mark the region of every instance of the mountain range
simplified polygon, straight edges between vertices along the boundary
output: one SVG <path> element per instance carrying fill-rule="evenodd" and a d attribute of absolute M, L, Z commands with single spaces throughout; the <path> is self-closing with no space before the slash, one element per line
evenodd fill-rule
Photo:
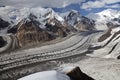
<path fill-rule="evenodd" d="M 74 32 L 83 31 L 100 30 L 106 30 L 113 27 L 118 27 L 120 24 L 120 12 L 118 11 L 113 10 L 109 9 L 98 13 L 92 14 L 87 15 L 87 17 L 81 15 L 78 11 L 74 10 L 71 10 L 67 12 L 63 13 L 59 13 L 55 12 L 52 8 L 43 8 L 39 7 L 33 8 L 27 8 L 17 9 L 12 7 L 6 6 L 0 8 L 1 13 L 0 14 L 0 33 L 11 33 L 15 35 L 18 39 L 20 47 L 21 46 L 35 44 L 38 42 L 50 41 L 59 37 L 65 37 L 71 33 Z"/>
<path fill-rule="evenodd" d="M 95 21 L 96 27 L 95 25 L 96 29 L 101 30 L 105 30 L 110 28 L 111 27 L 116 27 L 120 26 L 120 11 L 119 10 L 107 9 L 100 12 L 96 13 L 91 13 L 88 15 L 86 16 L 89 18 L 95 20 Z"/>

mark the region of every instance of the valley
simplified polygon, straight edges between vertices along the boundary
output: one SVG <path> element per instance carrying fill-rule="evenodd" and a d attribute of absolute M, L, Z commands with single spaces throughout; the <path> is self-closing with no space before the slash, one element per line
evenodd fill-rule
<path fill-rule="evenodd" d="M 104 11 L 98 14 L 91 14 L 92 16 L 96 15 L 101 17 L 97 20 L 96 20 L 92 17 L 93 19 L 82 16 L 78 11 L 72 10 L 68 12 L 59 14 L 50 8 L 46 8 L 38 7 L 37 8 L 33 8 L 11 9 L 10 7 L 10 12 L 4 12 L 0 14 L 0 80 L 16 80 L 27 75 L 36 73 L 37 72 L 49 70 L 55 70 L 57 71 L 60 67 L 65 66 L 79 66 L 81 70 L 87 74 L 89 76 L 96 80 L 119 80 L 120 78 L 118 75 L 120 74 L 120 68 L 119 70 L 120 64 L 120 49 L 119 51 L 120 43 L 119 12 L 116 12 L 117 16 L 115 16 L 111 17 L 112 13 L 108 16 L 103 14 L 106 12 L 112 12 L 112 10 L 110 10 Z M 8 17 L 4 15 L 9 14 Z M 98 29 L 98 25 L 100 29 Z M 90 14 L 89 17 L 91 17 Z"/>

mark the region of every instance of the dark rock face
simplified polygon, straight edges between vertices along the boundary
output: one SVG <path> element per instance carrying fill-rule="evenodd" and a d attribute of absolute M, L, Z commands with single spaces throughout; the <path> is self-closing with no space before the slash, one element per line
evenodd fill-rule
<path fill-rule="evenodd" d="M 98 39 L 98 42 L 102 42 L 103 41 L 109 37 L 111 36 L 111 30 L 113 29 L 109 28 L 109 30 Z"/>
<path fill-rule="evenodd" d="M 0 17 L 0 29 L 2 29 L 8 27 L 10 24 L 2 19 Z"/>
<path fill-rule="evenodd" d="M 119 59 L 120 59 L 120 55 L 116 58 Z"/>
<path fill-rule="evenodd" d="M 81 16 L 81 14 L 79 12 L 75 11 L 71 11 L 68 15 L 64 17 L 64 18 L 68 24 L 75 27 L 75 29 L 77 29 L 79 31 L 84 31 L 91 30 L 95 30 L 95 26 L 94 28 L 95 24 L 95 21 L 87 18 L 88 17 Z"/>
<path fill-rule="evenodd" d="M 46 41 L 50 40 L 50 37 L 48 33 L 40 28 L 41 27 L 36 26 L 32 21 L 28 22 L 22 22 L 22 21 L 17 25 L 20 27 L 18 27 L 16 35 L 18 39 L 19 43 L 20 46 L 22 46 L 20 47 L 34 44 L 38 44 L 37 43 L 42 41 Z"/>
<path fill-rule="evenodd" d="M 7 43 L 0 35 L 0 48 L 4 46 L 5 46 L 6 42 Z"/>
<path fill-rule="evenodd" d="M 94 25 L 95 27 L 95 21 L 93 20 L 91 20 L 86 17 L 82 16 L 81 19 L 81 21 L 79 21 L 76 23 L 76 27 L 79 27 L 77 28 L 84 31 L 89 30 L 95 30 Z"/>
<path fill-rule="evenodd" d="M 111 22 L 109 22 L 105 24 L 108 26 L 106 27 L 110 28 L 114 27 L 114 24 Z"/>
<path fill-rule="evenodd" d="M 17 33 L 17 27 L 15 27 L 17 26 L 13 27 L 9 29 L 8 29 L 7 33 L 13 33 L 13 34 Z"/>
<path fill-rule="evenodd" d="M 56 21 L 58 20 L 51 20 L 51 22 L 46 23 L 45 27 L 46 25 L 46 31 L 51 33 L 51 35 L 53 35 L 57 37 L 63 37 L 67 36 L 68 31 L 69 32 L 68 28 L 64 26 L 58 22 Z M 55 24 L 53 25 L 49 24 L 52 22 Z"/>
<path fill-rule="evenodd" d="M 72 80 L 94 80 L 94 79 L 90 77 L 81 71 L 79 67 L 74 68 L 70 73 L 69 71 L 67 74 L 70 78 Z"/>

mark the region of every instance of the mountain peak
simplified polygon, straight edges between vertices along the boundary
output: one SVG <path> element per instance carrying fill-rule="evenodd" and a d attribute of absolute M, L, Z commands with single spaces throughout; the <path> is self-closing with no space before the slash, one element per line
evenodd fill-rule
<path fill-rule="evenodd" d="M 109 28 L 109 26 L 115 27 L 113 26 L 119 26 L 120 24 L 120 11 L 111 9 L 106 9 L 106 10 L 96 13 L 94 13 L 87 15 L 87 17 L 92 19 L 96 21 L 96 28 L 99 30 L 105 30 Z M 101 26 L 101 27 L 100 28 L 100 26 Z"/>

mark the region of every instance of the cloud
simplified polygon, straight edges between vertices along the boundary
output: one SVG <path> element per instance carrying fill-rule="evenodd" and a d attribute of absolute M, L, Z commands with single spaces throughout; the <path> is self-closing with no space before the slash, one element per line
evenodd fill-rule
<path fill-rule="evenodd" d="M 64 7 L 70 4 L 75 3 L 80 3 L 86 0 L 61 0 L 63 1 L 59 0 L 0 0 L 0 4 L 3 4 L 8 6 L 12 6 L 19 7 L 19 8 L 22 7 L 35 7 L 39 6 L 44 7 L 54 7 L 59 8 Z"/>
<path fill-rule="evenodd" d="M 120 4 L 116 4 L 114 5 L 104 6 L 107 8 L 120 8 Z"/>
<path fill-rule="evenodd" d="M 100 8 L 105 5 L 105 4 L 99 1 L 94 1 L 96 2 L 90 1 L 86 3 L 82 3 L 84 4 L 80 7 L 83 9 L 87 9 L 90 10 L 92 8 Z"/>
<path fill-rule="evenodd" d="M 109 7 L 111 7 L 106 5 L 117 3 L 120 2 L 120 0 L 97 0 L 95 1 L 89 1 L 85 3 L 82 4 L 81 9 L 84 9 L 89 10 L 95 8 Z M 118 7 L 116 5 L 113 7 Z"/>

